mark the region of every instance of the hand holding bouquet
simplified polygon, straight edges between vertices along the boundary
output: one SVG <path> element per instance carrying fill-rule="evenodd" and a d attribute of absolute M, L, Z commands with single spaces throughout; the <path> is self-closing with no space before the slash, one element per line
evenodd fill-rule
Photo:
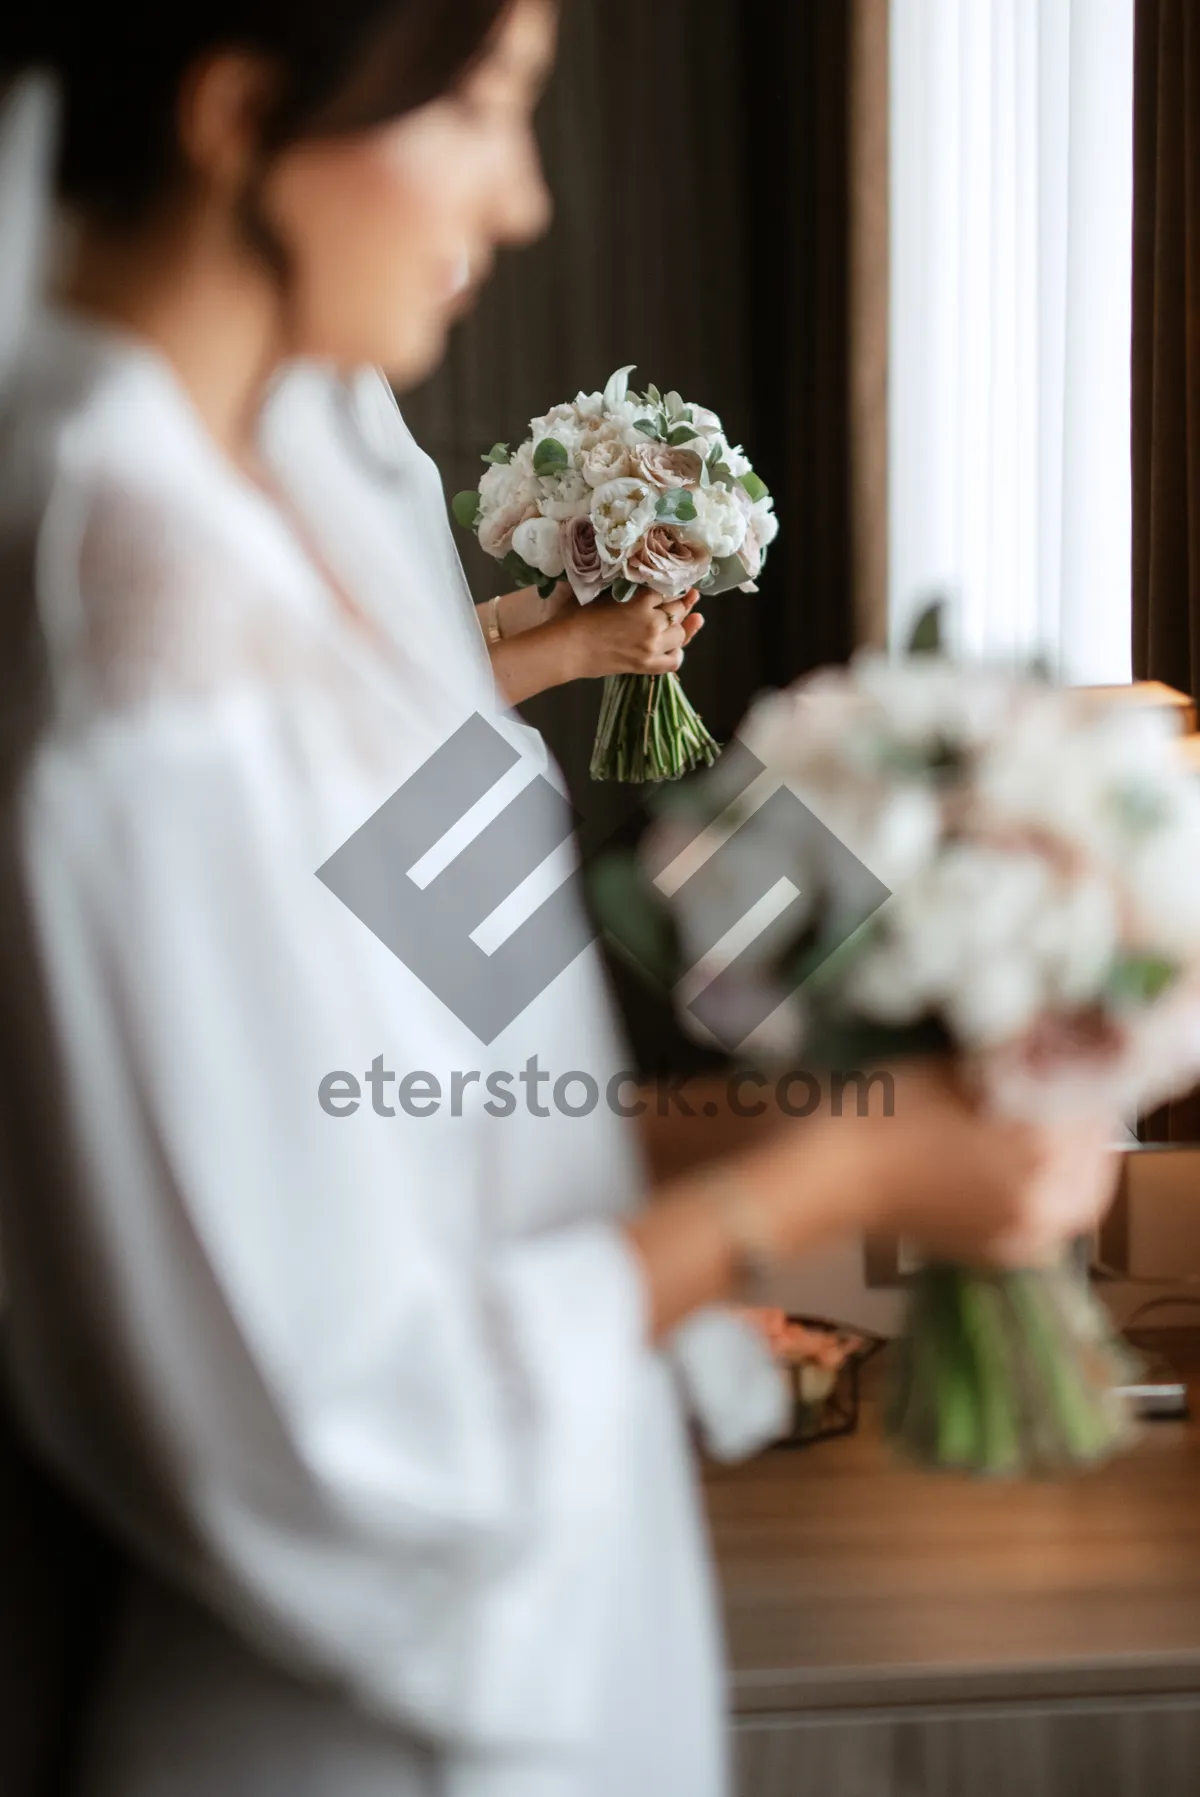
<path fill-rule="evenodd" d="M 645 588 L 673 601 L 696 589 L 705 598 L 738 587 L 751 593 L 778 527 L 770 494 L 741 450 L 729 444 L 717 415 L 651 386 L 644 395 L 629 390 L 630 366 L 615 373 L 603 393 L 582 394 L 531 423 L 531 435 L 515 450 L 498 443 L 484 459 L 490 465 L 478 489 L 457 495 L 453 511 L 518 587 L 537 585 L 547 593 L 565 576 L 581 605 L 607 594 L 623 603 Z M 592 766 L 593 778 L 637 782 L 671 780 L 715 760 L 718 748 L 687 700 L 675 675 L 614 675 L 606 683 Z"/>
<path fill-rule="evenodd" d="M 932 653 L 894 664 L 869 655 L 760 703 L 742 732 L 763 773 L 733 800 L 723 767 L 695 787 L 699 818 L 666 817 L 648 853 L 659 875 L 687 852 L 695 865 L 674 888 L 669 908 L 684 977 L 677 989 L 686 1021 L 777 1064 L 804 1048 L 830 1068 L 861 1068 L 911 1055 L 940 1056 L 979 1105 L 1011 1119 L 1079 1127 L 1079 1182 L 1095 1179 L 1097 1131 L 1190 1087 L 1200 1071 L 1200 792 L 1162 713 L 987 670 L 961 670 Z M 893 1394 L 890 1426 L 907 1451 L 928 1464 L 1001 1473 L 1060 1470 L 1101 1460 L 1125 1441 L 1129 1423 L 1115 1392 L 1129 1365 L 1081 1274 L 1063 1265 L 1010 1265 L 1024 1244 L 1012 1242 L 1009 1268 L 987 1271 L 939 1261 L 918 1272 Z M 751 913 L 782 868 L 794 896 L 750 941 L 729 942 L 728 918 Z M 697 822 L 716 849 L 697 863 Z M 1079 1194 L 1078 1215 L 1094 1212 L 1093 1194 Z"/>

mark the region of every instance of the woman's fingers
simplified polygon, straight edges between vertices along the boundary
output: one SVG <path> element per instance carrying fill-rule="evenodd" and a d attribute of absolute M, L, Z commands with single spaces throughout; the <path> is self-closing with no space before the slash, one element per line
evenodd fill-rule
<path fill-rule="evenodd" d="M 1033 1264 L 1055 1256 L 1064 1241 L 1093 1233 L 1113 1200 L 1119 1171 L 1119 1157 L 1114 1148 L 1112 1126 L 1102 1121 L 1070 1126 L 1046 1132 L 1037 1168 L 1024 1189 L 1017 1219 L 996 1245 L 996 1257 L 1006 1264 Z"/>

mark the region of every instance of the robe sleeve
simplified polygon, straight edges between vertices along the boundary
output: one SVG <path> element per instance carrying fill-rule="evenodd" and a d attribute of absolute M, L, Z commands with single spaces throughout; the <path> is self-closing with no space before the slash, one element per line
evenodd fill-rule
<path fill-rule="evenodd" d="M 25 784 L 21 835 L 27 891 L 66 1080 L 64 1106 L 81 1168 L 75 1196 L 44 1195 L 18 1232 L 41 1243 L 13 1266 L 15 1316 L 27 1342 L 49 1339 L 71 1297 L 62 1268 L 84 1265 L 89 1302 L 73 1316 L 97 1378 L 120 1384 L 134 1447 L 104 1448 L 69 1379 L 34 1378 L 34 1410 L 49 1451 L 146 1556 L 282 1663 L 342 1686 L 363 1707 L 439 1741 L 490 1749 L 569 1751 L 588 1737 L 605 1621 L 605 1572 L 628 1500 L 639 1414 L 669 1380 L 647 1340 L 644 1295 L 635 1259 L 614 1222 L 586 1216 L 527 1236 L 489 1239 L 467 1126 L 334 1120 L 318 1104 L 319 1080 L 368 1040 L 393 1050 L 404 1028 L 419 1067 L 421 1031 L 375 993 L 362 929 L 313 878 L 312 815 L 332 774 L 302 721 L 259 690 L 232 690 L 207 705 L 152 707 L 43 744 Z"/>

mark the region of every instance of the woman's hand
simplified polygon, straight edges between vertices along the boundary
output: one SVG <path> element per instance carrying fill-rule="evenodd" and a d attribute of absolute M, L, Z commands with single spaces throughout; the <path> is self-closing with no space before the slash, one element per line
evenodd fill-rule
<path fill-rule="evenodd" d="M 536 586 L 516 590 L 501 596 L 497 602 L 499 624 L 503 640 L 508 641 L 548 624 L 564 611 L 577 605 L 572 589 L 566 580 L 561 580 L 550 594 L 543 597 Z"/>
<path fill-rule="evenodd" d="M 622 674 L 657 675 L 679 671 L 685 649 L 703 626 L 704 618 L 693 610 L 700 596 L 694 589 L 680 599 L 666 599 L 649 589 L 641 589 L 629 600 L 621 603 L 605 597 L 583 607 L 573 600 L 561 611 L 556 626 L 570 635 L 578 678 L 594 678 Z"/>
<path fill-rule="evenodd" d="M 1100 1120 L 1053 1129 L 1011 1122 L 981 1113 L 940 1065 L 920 1065 L 895 1072 L 893 1115 L 837 1116 L 826 1110 L 806 1123 L 770 1130 L 762 1144 L 685 1175 L 660 1190 L 658 1202 L 625 1227 L 645 1271 L 653 1333 L 660 1337 L 696 1308 L 729 1295 L 744 1244 L 731 1231 L 729 1201 L 735 1205 L 757 1248 L 782 1263 L 862 1232 L 886 1232 L 910 1239 L 931 1257 L 967 1264 L 1032 1265 L 1051 1258 L 1067 1241 L 1094 1228 L 1112 1198 L 1118 1166 L 1110 1127 Z"/>
<path fill-rule="evenodd" d="M 528 624 L 517 602 L 530 603 L 523 593 L 505 597 L 500 606 L 501 641 L 490 647 L 495 682 L 509 703 L 516 705 L 540 692 L 579 679 L 626 673 L 654 675 L 675 672 L 682 665 L 684 649 L 703 625 L 703 618 L 693 610 L 699 596 L 695 591 L 678 600 L 668 600 L 645 588 L 624 604 L 604 598 L 582 607 L 569 590 L 561 587 L 547 601 L 535 601 L 552 613 L 548 622 Z"/>
<path fill-rule="evenodd" d="M 827 1183 L 839 1179 L 850 1226 L 905 1236 L 933 1257 L 969 1264 L 1033 1265 L 1052 1257 L 1066 1241 L 1094 1229 L 1111 1201 L 1118 1171 L 1111 1122 L 1094 1118 L 1053 1127 L 1020 1123 L 980 1112 L 942 1066 L 923 1064 L 896 1071 L 894 1116 L 827 1118 L 819 1127 L 823 1141 L 812 1140 L 808 1154 L 823 1150 Z"/>

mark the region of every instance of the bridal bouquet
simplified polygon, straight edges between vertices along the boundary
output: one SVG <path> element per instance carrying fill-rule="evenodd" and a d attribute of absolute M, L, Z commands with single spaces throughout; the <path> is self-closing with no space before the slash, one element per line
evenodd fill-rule
<path fill-rule="evenodd" d="M 617 934 L 632 913 L 635 943 L 671 942 L 694 1023 L 697 991 L 707 988 L 706 1027 L 773 1062 L 804 1047 L 830 1067 L 864 1067 L 919 1052 L 949 1055 L 980 1102 L 1020 1119 L 1051 1120 L 1076 1115 L 1132 1116 L 1193 1085 L 1200 1070 L 1200 792 L 1161 713 L 1027 678 L 959 669 L 940 657 L 936 652 L 893 663 L 869 656 L 760 702 L 742 730 L 764 773 L 753 789 L 786 787 L 800 801 L 756 833 L 747 794 L 727 805 L 720 767 L 696 786 L 701 815 L 658 823 L 647 864 L 662 870 L 704 830 L 722 845 L 680 884 L 664 913 L 661 885 L 618 883 Z M 906 1335 L 897 1352 L 890 1427 L 907 1452 L 928 1464 L 999 1473 L 1061 1470 L 1100 1461 L 1123 1444 L 1130 1425 L 1116 1390 L 1132 1369 L 1078 1267 L 998 1272 L 928 1264 L 915 1276 Z M 721 920 L 750 909 L 782 867 L 796 893 L 781 930 L 768 928 L 724 963 L 713 947 Z M 748 1017 L 760 1020 L 748 1043 L 738 1034 Z M 864 879 L 881 882 L 864 904 Z"/>
<path fill-rule="evenodd" d="M 623 602 L 647 586 L 666 598 L 680 598 L 696 587 L 706 597 L 738 587 L 750 593 L 779 527 L 770 494 L 741 449 L 730 445 L 717 415 L 650 386 L 644 395 L 629 390 L 630 366 L 613 375 L 603 393 L 582 394 L 531 422 L 531 433 L 516 450 L 499 443 L 483 459 L 489 466 L 478 488 L 457 495 L 452 506 L 459 523 L 475 532 L 484 551 L 500 563 L 516 588 L 535 585 L 547 595 L 564 576 L 582 605 L 606 593 Z M 672 674 L 659 676 L 619 675 L 607 680 L 591 769 L 593 777 L 634 783 L 669 780 L 714 761 L 719 750 Z"/>

